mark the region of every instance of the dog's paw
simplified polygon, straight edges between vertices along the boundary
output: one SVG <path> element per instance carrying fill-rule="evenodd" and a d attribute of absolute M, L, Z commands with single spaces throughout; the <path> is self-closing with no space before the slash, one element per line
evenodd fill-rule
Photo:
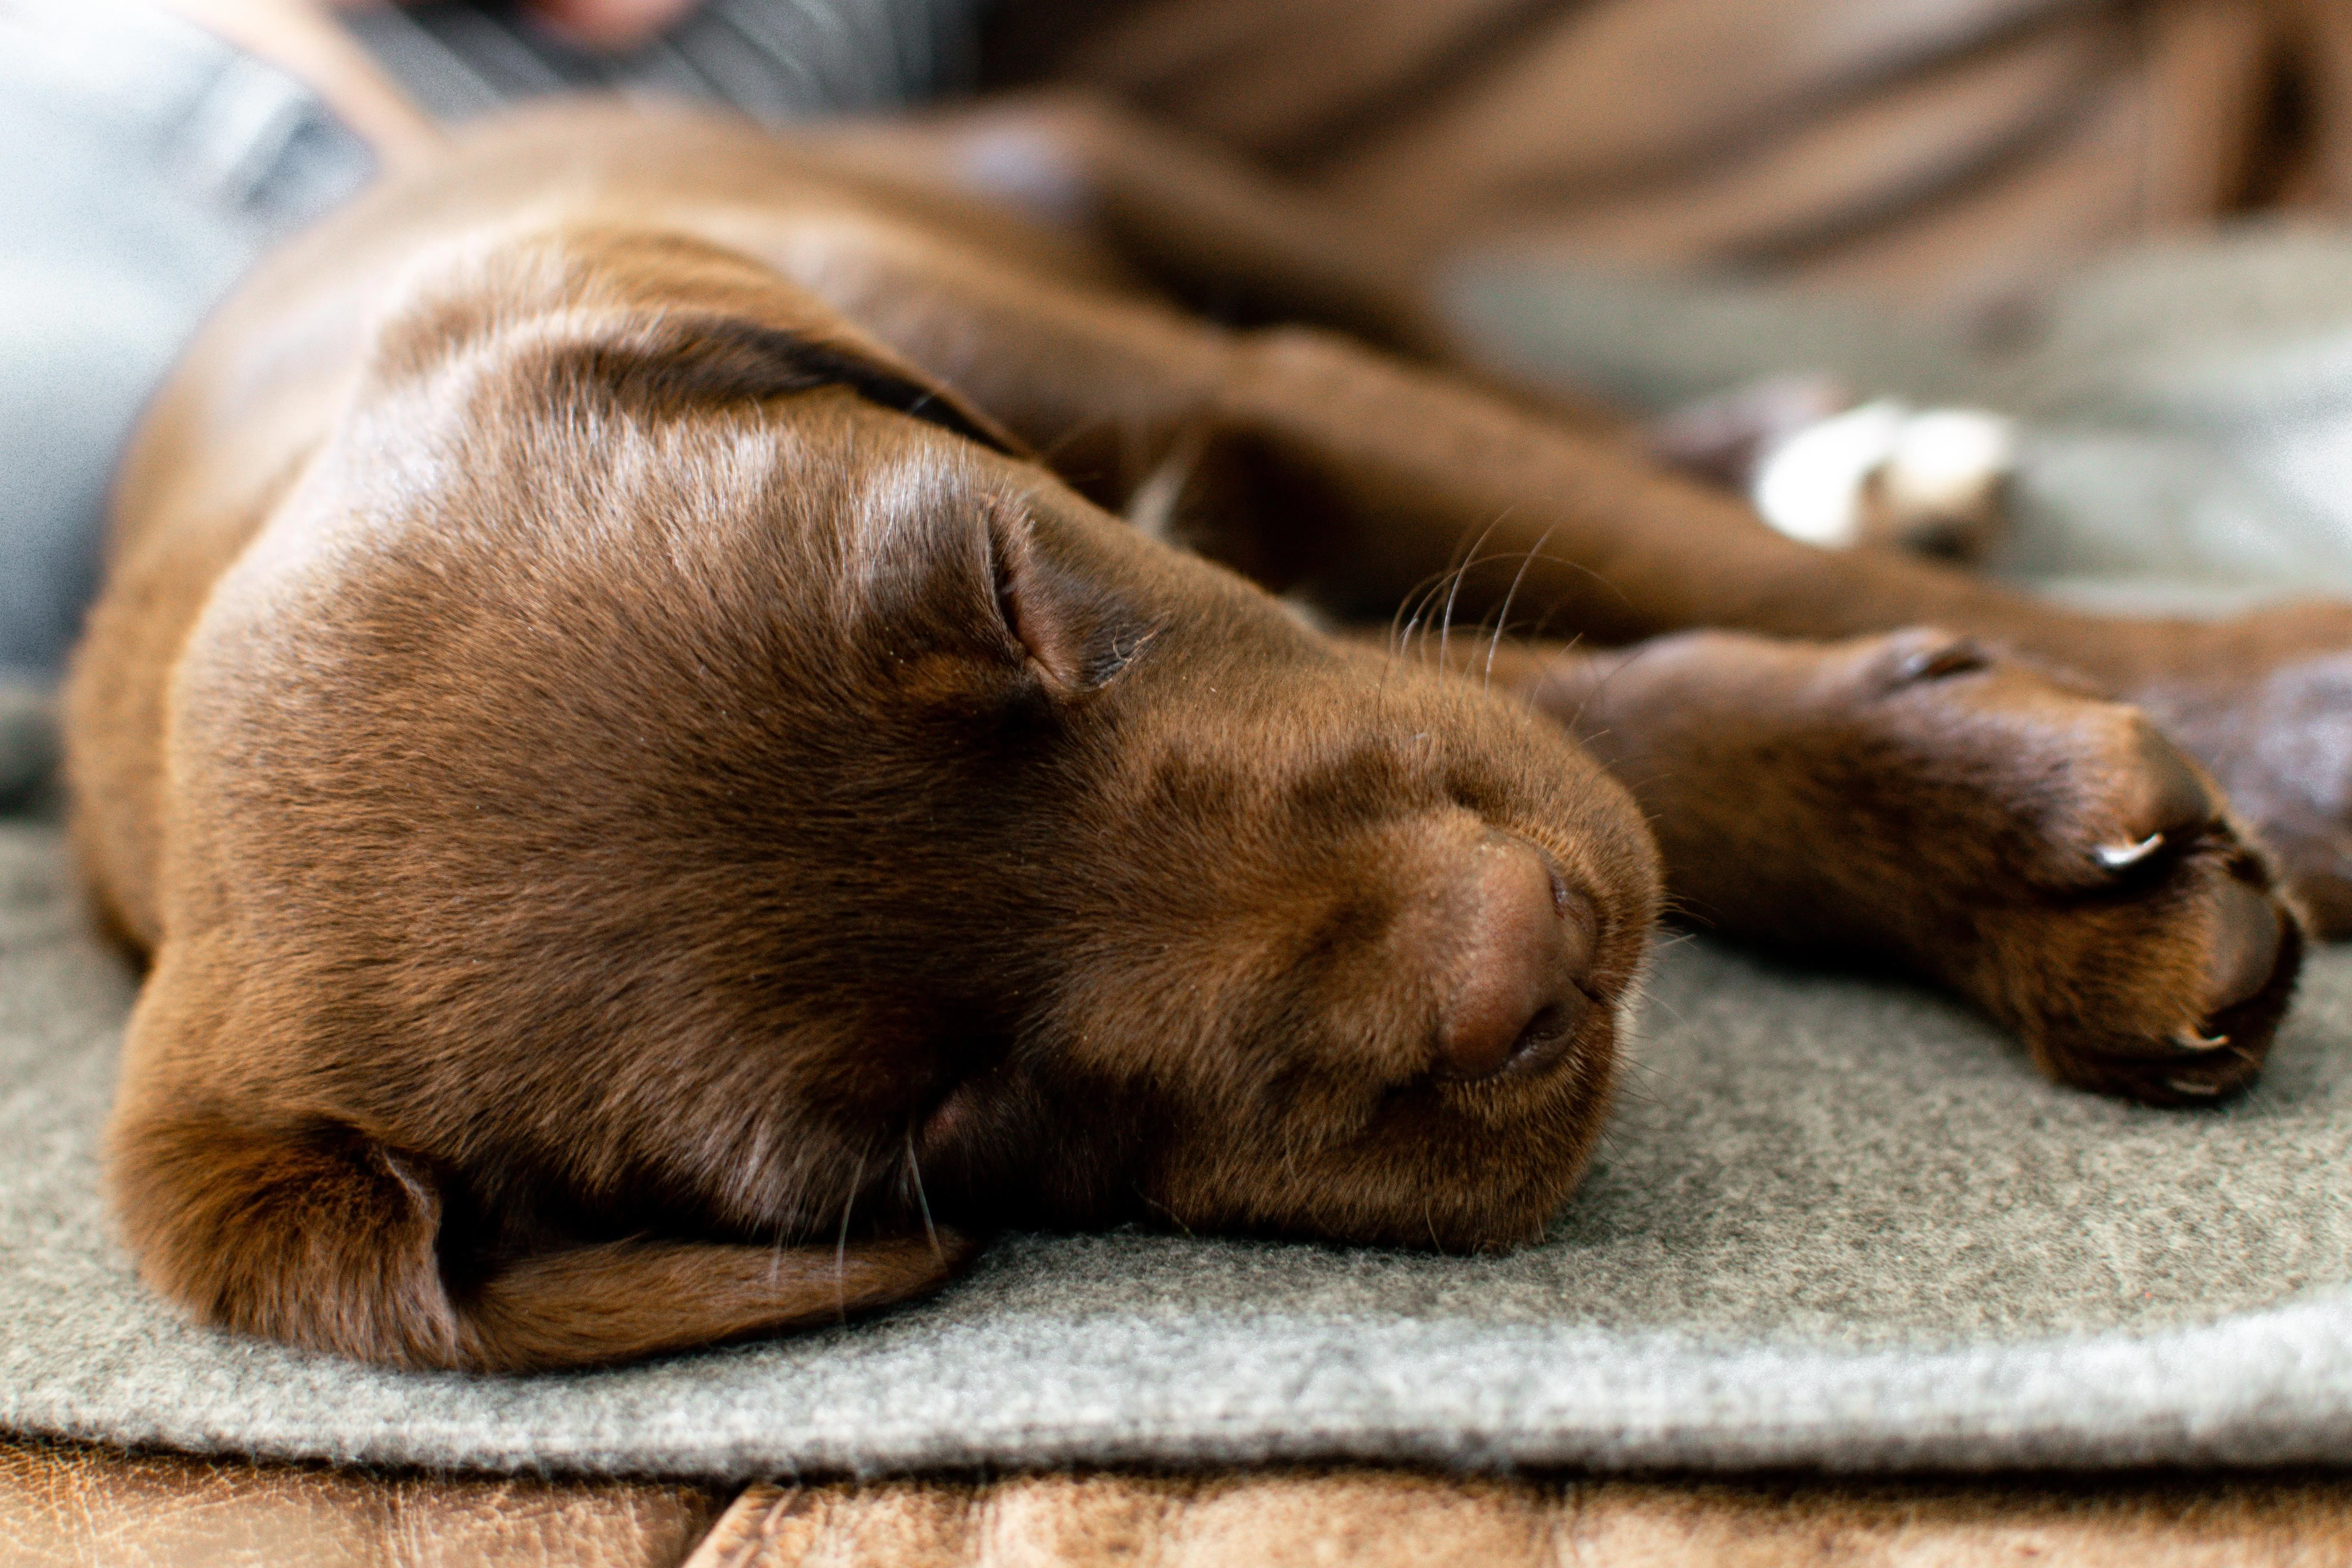
<path fill-rule="evenodd" d="M 2221 785 L 2136 707 L 2083 696 L 1969 642 L 1935 633 L 1906 633 L 1858 647 L 1845 755 L 1875 761 L 1843 780 L 1878 856 L 1899 864 L 1906 836 L 1917 914 L 1889 925 L 1905 932 L 1912 963 L 1941 977 L 2014 1030 L 2051 1076 L 2083 1088 L 2162 1104 L 2204 1102 L 2243 1087 L 2259 1070 L 2300 968 L 2303 931 L 2270 857 L 2237 819 Z"/>
<path fill-rule="evenodd" d="M 2014 1032 L 2046 1072 L 2065 1083 L 2162 1104 L 2203 1103 L 2246 1085 L 2260 1068 L 2298 974 L 2305 931 L 2273 859 L 2213 777 L 2137 707 L 2105 699 L 1984 645 L 1927 628 L 1821 645 L 1705 631 L 1671 637 L 1615 654 L 1536 660 L 1514 674 L 1514 689 L 1568 726 L 1635 793 L 1660 842 L 1674 904 L 1690 921 L 1805 958 L 1892 964 L 1957 992 Z"/>

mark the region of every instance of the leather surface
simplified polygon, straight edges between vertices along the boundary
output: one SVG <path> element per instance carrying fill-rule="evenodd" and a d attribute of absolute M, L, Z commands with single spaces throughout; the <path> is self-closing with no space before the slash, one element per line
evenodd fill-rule
<path fill-rule="evenodd" d="M 2053 1563 L 2078 1568 L 2248 1568 L 2352 1563 L 2352 1481 L 2336 1479 L 2176 1479 L 2100 1485 L 1756 1486 L 1454 1479 L 1399 1471 L 1345 1470 L 1178 1479 L 1049 1474 L 978 1485 L 929 1482 L 747 1490 L 689 1560 L 689 1568 L 1220 1568 L 1237 1563 L 1276 1568 L 1925 1568 L 1933 1565 Z"/>
<path fill-rule="evenodd" d="M 724 1500 L 706 1489 L 671 1484 L 551 1481 L 391 1475 L 156 1455 L 128 1455 L 79 1445 L 0 1445 L 0 1564 L 7 1568 L 253 1568 L 289 1563 L 309 1568 L 463 1568 L 475 1564 L 564 1564 L 593 1568 L 674 1568 L 704 1532 Z"/>
<path fill-rule="evenodd" d="M 2098 253 L 2135 239 L 2195 231 L 2239 210 L 2284 205 L 2352 212 L 2352 8 L 2336 0 L 1030 0 L 1001 10 L 990 36 L 990 80 L 1084 82 L 1354 206 L 1413 264 L 1499 243 L 1609 266 L 1731 268 L 1956 308 L 2006 305 Z"/>

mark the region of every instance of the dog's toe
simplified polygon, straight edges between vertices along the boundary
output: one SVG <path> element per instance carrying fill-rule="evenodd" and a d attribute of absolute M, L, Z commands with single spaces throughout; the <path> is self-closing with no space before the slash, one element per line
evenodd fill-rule
<path fill-rule="evenodd" d="M 1846 775 L 1848 808 L 1902 822 L 1935 852 L 1908 858 L 1937 917 L 1917 919 L 1904 943 L 1914 962 L 1951 982 L 2019 1034 L 2051 1076 L 2083 1088 L 2168 1105 L 2209 1102 L 2246 1086 L 2261 1068 L 2300 967 L 2304 932 L 2274 859 L 2237 817 L 2222 786 L 2137 708 L 2082 694 L 1967 641 L 1921 630 L 1888 637 L 1874 651 L 1880 678 L 1861 682 L 1850 720 L 1879 733 L 1849 748 L 1871 766 Z"/>
<path fill-rule="evenodd" d="M 2217 803 L 2212 818 L 2151 836 L 2159 846 L 2114 870 L 2111 888 L 2080 900 L 2057 900 L 2021 922 L 2020 932 L 2036 950 L 2036 960 L 2018 966 L 2028 979 L 2020 998 L 2032 1014 L 2018 1022 L 2046 1068 L 2063 1080 L 2155 1103 L 2207 1103 L 2250 1085 L 2263 1065 L 2300 968 L 2304 932 L 2263 858 L 2239 843 Z M 2181 815 L 2185 795 L 2172 803 Z"/>

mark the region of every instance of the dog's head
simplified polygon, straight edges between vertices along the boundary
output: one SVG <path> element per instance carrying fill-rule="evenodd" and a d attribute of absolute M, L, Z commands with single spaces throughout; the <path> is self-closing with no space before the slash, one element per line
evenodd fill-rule
<path fill-rule="evenodd" d="M 1528 1239 L 1565 1194 L 1592 1147 L 1658 896 L 1654 850 L 1630 799 L 1558 730 L 1465 679 L 1317 634 L 1240 577 L 1141 536 L 1065 487 L 972 408 L 750 264 L 697 247 L 572 237 L 505 250 L 388 328 L 368 389 L 211 608 L 183 680 L 191 702 L 236 705 L 247 767 L 223 778 L 225 861 L 270 891 L 284 952 L 341 998 L 302 1081 L 395 1141 L 438 1155 L 489 1205 L 522 1193 L 601 1227 L 683 1224 L 746 1236 L 943 1220 L 1087 1225 L 1133 1215 L 1204 1227 L 1470 1248 Z"/>

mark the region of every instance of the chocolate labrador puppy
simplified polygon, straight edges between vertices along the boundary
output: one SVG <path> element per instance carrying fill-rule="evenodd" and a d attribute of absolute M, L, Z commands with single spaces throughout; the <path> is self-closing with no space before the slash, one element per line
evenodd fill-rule
<path fill-rule="evenodd" d="M 2345 731 L 2352 615 L 2328 605 L 2213 625 L 2090 619 L 1889 552 L 1819 550 L 1771 532 L 1738 501 L 1658 471 L 1607 418 L 1445 368 L 1444 334 L 1324 228 L 1240 176 L 1067 104 L 781 140 L 719 121 L 570 108 L 481 131 L 436 168 L 388 184 L 266 265 L 205 331 L 149 418 L 121 478 L 110 574 L 68 699 L 79 846 L 106 910 L 151 957 L 110 1137 L 115 1201 L 148 1278 L 205 1321 L 395 1365 L 512 1370 L 593 1364 L 833 1318 L 937 1287 L 992 1226 L 1123 1222 L 1468 1250 L 1528 1241 L 1576 1183 L 1606 1108 L 1620 1033 L 1664 900 L 1697 922 L 1790 952 L 1915 973 L 1989 1012 L 2061 1080 L 2160 1104 L 2210 1100 L 2253 1076 L 2287 1001 L 2305 937 L 2352 922 Z M 1352 330 L 1236 327 L 1297 316 Z"/>

